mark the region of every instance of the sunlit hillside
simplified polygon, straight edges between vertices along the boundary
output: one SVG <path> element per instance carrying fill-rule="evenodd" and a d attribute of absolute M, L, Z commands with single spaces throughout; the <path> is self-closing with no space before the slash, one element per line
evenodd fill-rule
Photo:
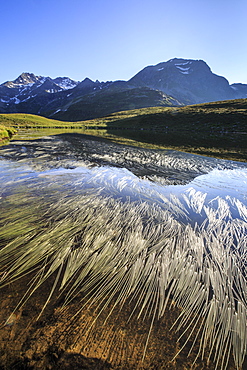
<path fill-rule="evenodd" d="M 46 128 L 59 129 L 77 129 L 86 134 L 90 134 L 126 144 L 150 147 L 170 148 L 200 154 L 236 160 L 247 161 L 247 155 L 246 151 L 247 145 L 247 99 L 240 99 L 238 100 L 226 101 L 187 106 L 183 107 L 154 107 L 131 110 L 114 113 L 108 116 L 85 121 L 67 122 L 49 119 L 35 115 L 21 114 L 0 114 L 0 125 L 5 126 L 12 127 L 17 130 L 29 129 L 42 129 Z"/>

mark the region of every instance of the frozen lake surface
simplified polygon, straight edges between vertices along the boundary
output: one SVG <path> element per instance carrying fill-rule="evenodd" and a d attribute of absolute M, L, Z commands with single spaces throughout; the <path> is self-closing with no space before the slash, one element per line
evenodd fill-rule
<path fill-rule="evenodd" d="M 207 343 L 212 345 L 217 362 L 220 357 L 227 364 L 228 358 L 225 348 L 232 350 L 236 366 L 240 366 L 246 354 L 247 336 L 246 332 L 247 294 L 246 274 L 247 242 L 247 164 L 205 157 L 173 151 L 143 149 L 120 145 L 97 139 L 87 139 L 82 135 L 63 135 L 32 141 L 17 141 L 0 149 L 0 204 L 2 208 L 0 219 L 2 227 L 1 239 L 8 245 L 0 251 L 5 271 L 2 279 L 4 283 L 24 273 L 38 262 L 42 264 L 50 258 L 53 262 L 46 268 L 56 272 L 60 262 L 66 266 L 61 289 L 76 275 L 74 290 L 70 290 L 64 300 L 69 302 L 75 291 L 88 292 L 96 282 L 98 291 L 92 299 L 96 302 L 102 300 L 104 294 L 115 298 L 115 304 L 122 304 L 133 295 L 139 303 L 136 308 L 140 315 L 151 307 L 149 314 L 156 320 L 164 314 L 170 296 L 182 310 L 181 319 L 184 326 L 189 325 L 194 311 L 200 316 L 204 325 L 201 335 L 201 352 Z"/>
<path fill-rule="evenodd" d="M 101 195 L 117 198 L 143 201 L 147 199 L 153 202 L 159 201 L 160 196 L 170 198 L 175 196 L 181 201 L 183 197 L 187 197 L 191 194 L 197 195 L 197 202 L 201 201 L 204 205 L 216 198 L 220 197 L 226 200 L 231 197 L 234 201 L 230 202 L 233 213 L 234 209 L 233 203 L 236 199 L 246 205 L 247 201 L 247 164 L 239 162 L 229 161 L 200 156 L 176 151 L 150 150 L 116 144 L 99 140 L 86 139 L 84 135 L 70 134 L 64 134 L 56 137 L 49 137 L 33 141 L 24 141 L 14 142 L 8 146 L 0 149 L 0 166 L 1 170 L 0 179 L 1 188 L 3 193 L 13 191 L 21 184 L 25 184 L 32 188 L 36 187 L 46 189 L 50 186 L 57 187 L 58 192 L 74 191 L 76 193 L 91 189 L 97 190 Z"/>

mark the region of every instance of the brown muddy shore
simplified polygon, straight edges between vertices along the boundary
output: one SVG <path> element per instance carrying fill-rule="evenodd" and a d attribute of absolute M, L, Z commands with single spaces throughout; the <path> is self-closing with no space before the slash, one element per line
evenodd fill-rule
<path fill-rule="evenodd" d="M 114 369 L 120 369 L 133 370 L 137 369 L 150 370 L 160 370 L 164 369 L 183 370 L 193 369 L 204 370 L 215 370 L 215 365 L 212 361 L 207 362 L 207 352 L 203 360 L 199 357 L 194 364 L 199 346 L 197 344 L 191 353 L 188 353 L 195 338 L 195 333 L 174 360 L 176 354 L 183 346 L 185 338 L 178 340 L 181 332 L 176 332 L 176 327 L 171 329 L 172 325 L 179 314 L 179 310 L 172 303 L 161 320 L 155 321 L 149 337 L 145 357 L 143 358 L 151 323 L 151 318 L 145 317 L 137 318 L 135 314 L 129 319 L 136 302 L 127 302 L 123 308 L 117 307 L 111 312 L 113 303 L 100 313 L 98 308 L 89 304 L 82 296 L 78 296 L 67 306 L 63 308 L 63 296 L 55 299 L 59 295 L 57 291 L 40 317 L 41 310 L 49 295 L 54 279 L 51 278 L 33 294 L 25 304 L 13 313 L 14 309 L 26 292 L 30 279 L 29 275 L 6 286 L 0 290 L 1 295 L 0 308 L 0 370 L 45 369 L 93 369 L 97 370 Z M 231 358 L 227 370 L 236 369 Z"/>

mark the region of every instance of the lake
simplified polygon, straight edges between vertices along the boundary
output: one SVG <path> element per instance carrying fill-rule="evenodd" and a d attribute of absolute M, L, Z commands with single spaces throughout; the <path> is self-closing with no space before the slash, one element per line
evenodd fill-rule
<path fill-rule="evenodd" d="M 73 133 L 49 136 L 33 140 L 15 140 L 8 145 L 0 148 L 0 225 L 0 274 L 2 287 L 34 271 L 32 288 L 27 294 L 24 303 L 51 278 L 52 282 L 48 296 L 41 309 L 44 313 L 52 297 L 58 295 L 63 299 L 62 307 L 69 307 L 79 295 L 83 295 L 83 307 L 94 307 L 99 318 L 107 312 L 114 317 L 114 310 L 125 310 L 127 304 L 132 307 L 129 320 L 134 317 L 148 323 L 142 351 L 143 358 L 151 358 L 149 352 L 156 326 L 173 305 L 178 309 L 178 316 L 173 322 L 180 334 L 176 339 L 182 343 L 176 358 L 176 352 L 169 359 L 178 358 L 189 342 L 202 355 L 218 364 L 240 367 L 246 357 L 247 336 L 246 332 L 247 306 L 246 264 L 247 250 L 247 164 L 168 150 L 145 149 L 122 145 L 89 136 Z M 77 305 L 76 317 L 83 309 Z M 103 350 L 97 356 L 104 359 Z M 17 306 L 16 311 L 20 310 L 22 303 Z"/>

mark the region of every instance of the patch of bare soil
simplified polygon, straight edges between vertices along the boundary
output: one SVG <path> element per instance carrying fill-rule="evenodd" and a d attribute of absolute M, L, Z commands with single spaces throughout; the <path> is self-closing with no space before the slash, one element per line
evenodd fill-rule
<path fill-rule="evenodd" d="M 196 356 L 198 346 L 188 355 L 194 336 L 189 341 L 175 359 L 174 357 L 184 344 L 178 340 L 180 333 L 171 328 L 180 311 L 172 305 L 162 319 L 154 321 L 154 325 L 150 331 L 151 320 L 148 316 L 139 318 L 135 314 L 130 318 L 135 302 L 126 303 L 123 308 L 110 306 L 100 312 L 100 306 L 94 306 L 84 301 L 83 297 L 77 297 L 67 307 L 62 308 L 63 296 L 56 300 L 52 298 L 40 318 L 39 315 L 52 287 L 52 279 L 34 293 L 24 306 L 14 311 L 16 306 L 26 292 L 29 279 L 25 277 L 1 289 L 0 314 L 0 370 L 45 369 L 56 369 L 63 370 L 67 369 L 128 370 L 160 370 L 164 369 L 181 370 L 191 369 Z M 193 369 L 202 370 L 215 370 L 215 364 L 198 358 L 193 366 Z M 227 369 L 234 369 L 232 361 Z M 148 343 L 147 341 L 150 332 Z"/>

